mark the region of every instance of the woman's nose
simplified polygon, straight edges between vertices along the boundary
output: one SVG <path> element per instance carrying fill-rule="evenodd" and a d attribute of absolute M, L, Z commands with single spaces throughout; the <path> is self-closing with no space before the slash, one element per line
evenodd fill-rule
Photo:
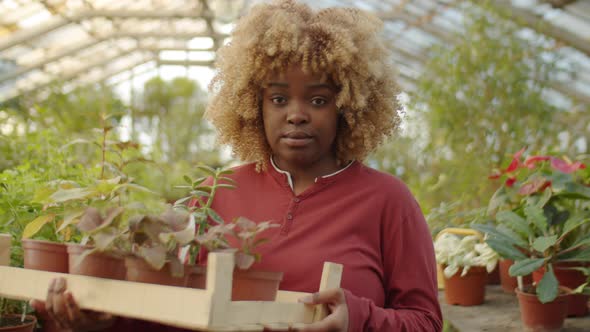
<path fill-rule="evenodd" d="M 289 108 L 288 110 L 287 119 L 288 123 L 292 124 L 297 125 L 309 122 L 309 116 L 307 112 L 303 106 L 299 103 L 292 103 Z"/>

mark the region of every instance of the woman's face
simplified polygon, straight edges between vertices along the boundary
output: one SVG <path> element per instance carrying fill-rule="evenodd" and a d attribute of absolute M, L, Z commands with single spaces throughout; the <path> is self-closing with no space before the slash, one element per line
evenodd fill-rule
<path fill-rule="evenodd" d="M 307 167 L 334 167 L 336 160 L 334 146 L 338 124 L 338 113 L 335 101 L 337 93 L 336 86 L 327 80 L 323 80 L 318 76 L 304 73 L 299 67 L 293 67 L 282 74 L 271 78 L 262 94 L 262 111 L 266 138 L 271 148 L 276 163 L 283 169 Z"/>

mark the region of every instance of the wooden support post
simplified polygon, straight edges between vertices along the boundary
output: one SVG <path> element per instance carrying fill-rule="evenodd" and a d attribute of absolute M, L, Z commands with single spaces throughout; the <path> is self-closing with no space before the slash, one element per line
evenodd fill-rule
<path fill-rule="evenodd" d="M 209 320 L 209 325 L 214 327 L 217 326 L 223 326 L 225 322 L 224 318 L 231 300 L 234 263 L 234 253 L 210 253 L 208 256 L 208 262 L 206 286 L 206 291 L 211 300 L 211 304 Z"/>
<path fill-rule="evenodd" d="M 340 287 L 343 268 L 341 264 L 327 262 L 324 263 L 322 275 L 320 284 L 319 291 L 323 291 Z M 322 305 L 317 307 L 315 312 L 313 321 L 318 321 L 322 319 L 328 315 L 328 309 L 326 305 Z"/>
<path fill-rule="evenodd" d="M 0 234 L 0 266 L 9 266 L 10 264 L 11 242 L 11 235 L 9 234 Z"/>

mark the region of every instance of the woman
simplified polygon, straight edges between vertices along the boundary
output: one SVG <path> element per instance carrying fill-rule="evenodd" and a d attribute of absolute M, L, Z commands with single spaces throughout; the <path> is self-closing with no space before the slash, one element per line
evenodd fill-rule
<path fill-rule="evenodd" d="M 237 189 L 218 192 L 213 207 L 226 221 L 241 216 L 260 221 L 273 220 L 282 226 L 267 233 L 271 240 L 261 248 L 262 260 L 256 268 L 284 271 L 281 289 L 306 292 L 318 290 L 323 263 L 330 261 L 344 264 L 341 288 L 318 293 L 300 301 L 312 304 L 327 303 L 331 313 L 324 320 L 300 328 L 301 331 L 441 331 L 442 319 L 437 297 L 435 264 L 432 241 L 420 208 L 405 185 L 393 176 L 370 169 L 361 163 L 399 124 L 394 73 L 388 65 L 388 52 L 380 33 L 382 23 L 372 15 L 355 9 L 331 8 L 316 12 L 294 1 L 284 0 L 255 6 L 248 15 L 239 20 L 231 36 L 231 42 L 219 50 L 216 64 L 217 73 L 211 85 L 212 98 L 206 114 L 217 129 L 221 143 L 230 145 L 238 158 L 251 163 L 235 168 L 233 176 L 239 185 Z M 84 315 L 63 321 L 65 292 L 52 292 L 50 312 L 66 326 Z"/>

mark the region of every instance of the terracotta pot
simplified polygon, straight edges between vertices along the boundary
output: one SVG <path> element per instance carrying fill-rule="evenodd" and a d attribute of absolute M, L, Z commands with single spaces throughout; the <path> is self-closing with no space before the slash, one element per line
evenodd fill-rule
<path fill-rule="evenodd" d="M 484 302 L 485 294 L 485 288 L 487 281 L 487 272 L 485 267 L 471 267 L 465 276 L 461 277 L 462 269 L 450 278 L 444 277 L 445 299 L 447 303 L 453 305 L 470 306 L 482 304 Z"/>
<path fill-rule="evenodd" d="M 559 263 L 554 265 L 554 273 L 560 285 L 572 289 L 574 289 L 586 282 L 586 276 L 580 271 L 568 269 L 570 267 L 583 266 L 583 263 Z M 569 301 L 568 310 L 568 317 L 579 317 L 587 315 L 589 311 L 588 307 L 588 303 L 590 296 L 581 294 L 571 294 L 567 296 Z M 533 280 L 537 283 L 541 280 L 545 272 L 544 266 L 533 272 Z"/>
<path fill-rule="evenodd" d="M 119 280 L 125 280 L 126 270 L 123 258 L 114 257 L 104 253 L 94 253 L 87 256 L 82 260 L 80 261 L 81 256 L 84 252 L 93 248 L 92 246 L 76 244 L 71 243 L 67 245 L 67 250 L 69 257 L 69 273 L 71 274 L 82 275 Z"/>
<path fill-rule="evenodd" d="M 487 276 L 487 284 L 490 285 L 499 285 L 500 283 L 500 277 L 499 268 L 499 264 L 496 264 L 496 266 L 493 271 L 488 273 Z"/>
<path fill-rule="evenodd" d="M 235 269 L 233 274 L 232 295 L 232 301 L 274 301 L 281 281 L 283 276 L 282 272 L 259 271 L 255 270 L 243 270 Z"/>
<path fill-rule="evenodd" d="M 68 273 L 68 256 L 66 246 L 65 244 L 41 240 L 23 239 L 22 243 L 24 259 L 24 267 L 28 269 L 47 271 L 51 272 Z"/>
<path fill-rule="evenodd" d="M 186 287 L 200 289 L 205 289 L 206 285 L 206 266 L 196 265 L 190 265 L 186 264 L 185 267 Z"/>
<path fill-rule="evenodd" d="M 514 261 L 507 259 L 503 259 L 499 261 L 499 269 L 501 286 L 504 292 L 510 293 L 514 293 L 514 289 L 518 287 L 517 278 L 509 275 L 509 268 L 513 265 Z M 528 275 L 523 277 L 523 284 L 528 285 L 532 284 L 532 276 Z"/>
<path fill-rule="evenodd" d="M 186 279 L 184 276 L 180 277 L 174 277 L 171 273 L 169 263 L 166 263 L 160 271 L 154 269 L 142 259 L 134 257 L 126 257 L 124 261 L 126 269 L 126 280 L 130 281 L 139 282 L 182 287 L 186 285 Z"/>
<path fill-rule="evenodd" d="M 562 327 L 567 314 L 568 298 L 568 294 L 563 293 L 557 297 L 554 301 L 544 304 L 539 301 L 536 294 L 532 293 L 530 286 L 525 293 L 517 289 L 515 290 L 518 298 L 522 321 L 526 330 L 532 332 L 541 332 L 560 331 Z"/>
<path fill-rule="evenodd" d="M 37 321 L 35 316 L 30 315 L 26 315 L 25 321 L 23 324 L 21 321 L 21 315 L 17 314 L 7 314 L 2 316 L 0 327 L 0 331 L 5 332 L 33 332 Z"/>

